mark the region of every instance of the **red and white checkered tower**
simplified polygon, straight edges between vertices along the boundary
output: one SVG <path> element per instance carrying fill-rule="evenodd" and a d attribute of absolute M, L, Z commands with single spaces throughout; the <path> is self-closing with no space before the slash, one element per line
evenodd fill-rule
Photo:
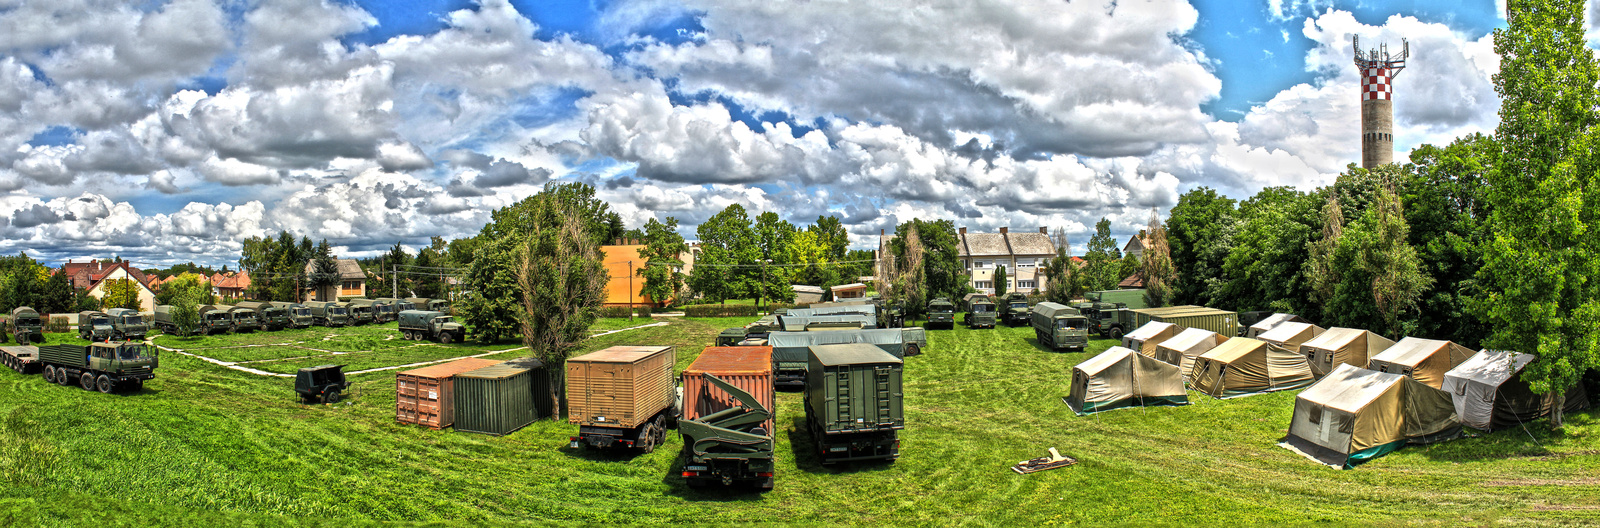
<path fill-rule="evenodd" d="M 1409 54 L 1409 44 L 1403 39 L 1403 50 L 1397 55 L 1392 55 L 1387 51 L 1386 44 L 1380 44 L 1379 48 L 1363 52 L 1359 46 L 1359 37 L 1353 37 L 1353 45 L 1355 53 L 1354 61 L 1362 76 L 1361 106 L 1362 126 L 1362 166 L 1369 169 L 1393 162 L 1394 141 L 1392 132 L 1393 126 L 1392 88 L 1394 79 L 1405 67 L 1405 61 Z"/>

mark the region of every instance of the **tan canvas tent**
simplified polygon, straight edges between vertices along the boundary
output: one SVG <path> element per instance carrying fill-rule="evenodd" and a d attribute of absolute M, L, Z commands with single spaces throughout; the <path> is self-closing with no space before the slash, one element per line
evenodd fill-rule
<path fill-rule="evenodd" d="M 1309 323 L 1293 322 L 1284 322 L 1257 336 L 1256 339 L 1275 344 L 1292 352 L 1299 353 L 1301 344 L 1324 333 L 1324 329 Z"/>
<path fill-rule="evenodd" d="M 1519 375 L 1525 366 L 1535 359 L 1536 355 L 1502 351 L 1484 350 L 1446 372 L 1442 389 L 1453 398 L 1455 409 L 1464 424 L 1479 430 L 1490 431 L 1517 426 L 1548 414 L 1553 406 L 1553 396 L 1533 393 L 1526 382 L 1521 380 Z M 1587 407 L 1587 395 L 1581 383 L 1567 391 L 1565 410 L 1574 411 Z"/>
<path fill-rule="evenodd" d="M 1197 358 L 1190 374 L 1195 390 L 1217 398 L 1235 397 L 1281 390 L 1301 388 L 1309 384 L 1313 379 L 1310 369 L 1303 356 L 1273 344 L 1255 339 L 1235 337 L 1228 340 Z"/>
<path fill-rule="evenodd" d="M 1177 334 L 1182 329 L 1175 325 L 1170 323 L 1152 321 L 1123 336 L 1121 346 L 1134 350 L 1146 356 L 1154 356 L 1157 345 Z"/>
<path fill-rule="evenodd" d="M 1181 375 L 1177 367 L 1124 347 L 1114 346 L 1106 351 L 1075 366 L 1069 396 L 1065 398 L 1066 403 L 1079 415 L 1132 406 L 1167 405 L 1181 405 L 1189 403 Z"/>
<path fill-rule="evenodd" d="M 1451 439 L 1459 435 L 1461 426 L 1449 394 L 1405 376 L 1368 370 L 1342 363 L 1327 376 L 1297 395 L 1286 447 L 1299 451 L 1319 461 L 1348 468 L 1393 451 L 1409 443 L 1428 443 Z"/>
<path fill-rule="evenodd" d="M 1296 315 L 1281 313 L 1276 313 L 1265 318 L 1250 326 L 1245 337 L 1256 338 L 1261 334 L 1266 332 L 1284 323 L 1292 322 L 1309 323 L 1310 321 Z"/>
<path fill-rule="evenodd" d="M 1189 328 L 1158 345 L 1155 358 L 1164 362 L 1178 366 L 1186 381 L 1191 381 L 1189 377 L 1195 358 L 1207 352 L 1224 342 L 1227 338 L 1213 331 L 1197 328 Z"/>
<path fill-rule="evenodd" d="M 1394 342 L 1380 335 L 1363 329 L 1341 328 L 1333 328 L 1301 344 L 1301 351 L 1306 357 L 1315 376 L 1325 376 L 1334 370 L 1339 364 L 1346 364 L 1358 367 L 1364 367 L 1369 364 L 1372 357 L 1394 345 Z"/>
<path fill-rule="evenodd" d="M 1442 387 L 1445 374 L 1474 354 L 1471 350 L 1449 341 L 1431 340 L 1412 337 L 1407 337 L 1372 358 L 1367 368 L 1374 370 L 1410 376 L 1430 386 L 1437 388 Z"/>

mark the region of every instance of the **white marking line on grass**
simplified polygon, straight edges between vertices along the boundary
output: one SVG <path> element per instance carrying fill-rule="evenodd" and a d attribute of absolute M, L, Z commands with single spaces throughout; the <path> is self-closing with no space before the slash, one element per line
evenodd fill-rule
<path fill-rule="evenodd" d="M 670 323 L 663 321 L 649 324 L 631 327 L 609 331 L 591 335 L 590 337 L 598 337 L 621 332 L 651 327 L 662 326 L 670 324 Z"/>
<path fill-rule="evenodd" d="M 244 372 L 263 376 L 292 378 L 296 375 L 288 374 L 274 373 L 237 365 L 238 364 L 223 361 L 216 359 L 187 352 L 181 349 L 173 349 L 158 345 L 154 345 L 159 349 L 197 358 L 224 367 Z"/>

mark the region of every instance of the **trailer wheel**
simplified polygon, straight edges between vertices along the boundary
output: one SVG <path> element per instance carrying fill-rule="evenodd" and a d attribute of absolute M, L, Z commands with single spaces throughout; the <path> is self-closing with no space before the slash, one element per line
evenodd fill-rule
<path fill-rule="evenodd" d="M 1109 332 L 1109 337 L 1112 339 L 1120 340 L 1124 335 L 1123 331 L 1121 327 L 1112 327 Z"/>
<path fill-rule="evenodd" d="M 100 392 L 108 394 L 112 392 L 115 386 L 115 385 L 108 376 L 101 374 L 96 380 L 97 387 Z"/>
<path fill-rule="evenodd" d="M 920 347 L 916 344 L 907 344 L 903 353 L 906 356 L 912 356 L 920 354 Z"/>
<path fill-rule="evenodd" d="M 339 389 L 330 389 L 323 393 L 322 399 L 324 403 L 331 404 L 339 403 L 341 396 Z"/>
<path fill-rule="evenodd" d="M 95 380 L 94 375 L 88 372 L 85 372 L 79 376 L 79 383 L 82 388 L 86 390 L 95 390 Z"/>
<path fill-rule="evenodd" d="M 439 342 L 442 344 L 448 344 L 452 343 L 453 339 L 452 334 L 446 332 L 439 335 Z"/>

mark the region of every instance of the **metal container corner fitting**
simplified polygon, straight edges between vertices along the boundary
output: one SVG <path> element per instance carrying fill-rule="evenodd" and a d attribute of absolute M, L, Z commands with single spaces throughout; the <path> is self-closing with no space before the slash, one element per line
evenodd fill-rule
<path fill-rule="evenodd" d="M 453 383 L 454 410 L 455 414 L 453 428 L 457 431 L 481 433 L 499 436 L 511 433 L 531 423 L 539 417 L 540 406 L 535 403 L 535 370 L 512 363 L 504 363 L 485 367 L 455 375 Z"/>

